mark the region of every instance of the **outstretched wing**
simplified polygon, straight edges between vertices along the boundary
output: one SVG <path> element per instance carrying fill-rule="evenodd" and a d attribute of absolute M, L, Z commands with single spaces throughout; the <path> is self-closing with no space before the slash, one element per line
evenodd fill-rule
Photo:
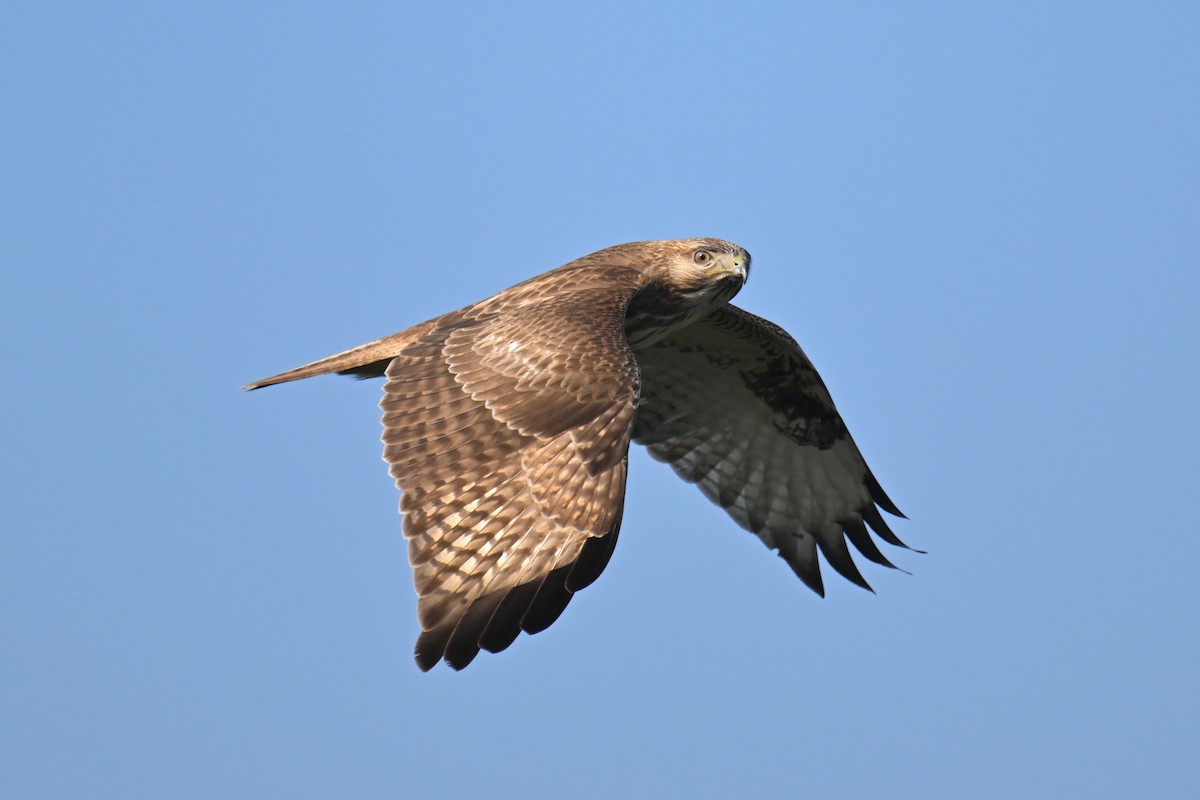
<path fill-rule="evenodd" d="M 617 540 L 623 503 L 628 446 L 639 394 L 638 369 L 624 337 L 623 318 L 631 290 L 616 287 L 571 293 L 490 313 L 447 315 L 405 347 L 387 364 L 383 412 L 385 459 L 402 494 L 401 507 L 419 601 L 418 614 L 423 631 L 416 645 L 417 664 L 426 671 L 443 658 L 456 670 L 466 666 L 482 648 L 494 652 L 505 649 L 522 630 L 533 634 L 553 624 L 575 592 L 591 583 L 605 567 Z"/>
<path fill-rule="evenodd" d="M 653 457 L 670 464 L 683 479 L 697 484 L 703 493 L 726 510 L 733 519 L 779 553 L 806 585 L 823 596 L 824 588 L 817 557 L 818 547 L 832 568 L 857 585 L 870 589 L 851 557 L 847 539 L 869 560 L 892 568 L 866 529 L 868 524 L 884 541 L 906 548 L 885 523 L 877 506 L 895 515 L 903 516 L 878 484 L 848 432 L 816 370 L 793 339 L 779 327 L 732 305 L 720 308 L 695 323 L 636 351 L 642 375 L 642 395 L 633 439 L 646 446 Z"/>

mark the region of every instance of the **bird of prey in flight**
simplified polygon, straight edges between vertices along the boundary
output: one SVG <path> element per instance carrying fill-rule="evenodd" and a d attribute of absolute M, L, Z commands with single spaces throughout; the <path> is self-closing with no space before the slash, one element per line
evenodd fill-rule
<path fill-rule="evenodd" d="M 385 460 L 401 494 L 400 508 L 417 595 L 420 628 L 414 656 L 423 671 L 444 660 L 454 669 L 464 668 L 483 649 L 498 653 L 522 632 L 538 633 L 556 621 L 575 593 L 596 580 L 610 559 L 621 526 L 629 444 L 639 442 L 780 555 L 810 589 L 825 594 L 817 553 L 847 580 L 870 590 L 854 562 L 847 541 L 870 561 L 892 568 L 867 529 L 891 545 L 903 547 L 879 511 L 903 517 L 868 468 L 816 370 L 794 340 L 780 327 L 728 303 L 750 274 L 750 255 L 741 247 L 714 238 L 626 243 L 592 253 L 477 302 L 376 341 L 247 385 L 248 390 L 328 373 L 385 378 L 381 403 Z"/>

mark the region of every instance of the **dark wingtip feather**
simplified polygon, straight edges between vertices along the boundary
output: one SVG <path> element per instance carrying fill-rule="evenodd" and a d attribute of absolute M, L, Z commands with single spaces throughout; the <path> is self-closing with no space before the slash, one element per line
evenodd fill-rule
<path fill-rule="evenodd" d="M 502 593 L 497 593 L 477 599 L 454 627 L 453 631 L 445 647 L 444 657 L 448 665 L 457 670 L 461 670 L 471 663 L 480 651 L 480 641 L 494 614 L 506 596 Z"/>
<path fill-rule="evenodd" d="M 866 470 L 866 491 L 870 492 L 872 500 L 885 511 L 904 520 L 908 518 L 904 514 L 888 496 L 888 493 L 883 491 L 883 488 L 871 473 L 871 470 Z"/>
<path fill-rule="evenodd" d="M 520 617 L 518 613 L 514 618 L 500 622 L 493 620 L 481 636 L 479 643 L 481 648 L 492 653 L 498 653 L 508 648 L 520 634 Z"/>
<path fill-rule="evenodd" d="M 809 563 L 805 563 L 788 559 L 781 553 L 781 555 L 804 584 L 819 596 L 825 598 L 825 590 L 819 566 L 815 558 Z"/>
<path fill-rule="evenodd" d="M 447 643 L 454 629 L 454 625 L 448 623 L 421 633 L 417 640 L 414 652 L 415 661 L 422 672 L 427 672 L 435 666 L 443 657 Z"/>
<path fill-rule="evenodd" d="M 862 520 L 857 518 L 852 518 L 842 522 L 843 529 L 847 538 L 862 555 L 874 563 L 893 569 L 904 571 L 892 563 L 878 548 Z"/>
<path fill-rule="evenodd" d="M 577 559 L 565 578 L 565 588 L 573 593 L 585 588 L 595 581 L 607 566 L 615 549 L 618 536 L 619 521 L 608 534 L 601 537 L 592 537 L 585 542 Z"/>
<path fill-rule="evenodd" d="M 836 531 L 827 536 L 823 535 L 817 537 L 817 542 L 820 549 L 827 562 L 841 575 L 852 583 L 874 594 L 875 592 L 859 571 L 855 563 L 841 531 Z"/>
<path fill-rule="evenodd" d="M 565 582 L 573 565 L 568 565 L 549 572 L 531 601 L 529 608 L 521 619 L 521 628 L 528 633 L 533 634 L 543 631 L 556 621 L 573 597 L 573 593 L 566 587 Z"/>
<path fill-rule="evenodd" d="M 494 632 L 489 631 L 484 638 L 481 639 L 480 644 L 481 648 L 491 653 L 498 653 L 508 648 L 514 642 L 521 632 L 519 622 L 510 626 L 502 631 L 498 630 Z"/>
<path fill-rule="evenodd" d="M 872 500 L 882 508 L 892 514 L 903 519 L 907 519 L 906 515 L 901 512 L 896 505 L 887 495 L 873 474 L 867 469 L 866 480 L 869 493 Z"/>
<path fill-rule="evenodd" d="M 537 582 L 529 582 L 517 586 L 510 590 L 500 602 L 479 639 L 480 647 L 495 654 L 505 649 L 513 643 L 521 631 L 520 623 L 539 587 Z"/>
<path fill-rule="evenodd" d="M 868 503 L 860 512 L 867 523 L 880 537 L 889 543 L 899 547 L 923 554 L 925 552 L 907 545 L 892 532 L 873 503 Z"/>
<path fill-rule="evenodd" d="M 476 644 L 475 646 L 462 646 L 452 649 L 448 649 L 445 655 L 445 663 L 456 671 L 460 671 L 471 663 L 481 650 Z"/>

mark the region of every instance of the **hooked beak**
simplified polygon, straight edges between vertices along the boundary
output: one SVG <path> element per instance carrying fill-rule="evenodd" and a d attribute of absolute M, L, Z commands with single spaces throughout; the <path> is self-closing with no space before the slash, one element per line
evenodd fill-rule
<path fill-rule="evenodd" d="M 719 256 L 717 265 L 711 270 L 709 274 L 727 274 L 737 276 L 744 284 L 748 279 L 751 260 L 749 253 L 740 249 L 734 253 L 724 253 Z"/>

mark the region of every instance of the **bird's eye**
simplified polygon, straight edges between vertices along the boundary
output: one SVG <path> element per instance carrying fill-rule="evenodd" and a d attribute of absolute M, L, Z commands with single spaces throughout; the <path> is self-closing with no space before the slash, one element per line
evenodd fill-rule
<path fill-rule="evenodd" d="M 697 250 L 692 257 L 695 264 L 702 266 L 709 264 L 712 261 L 713 257 L 712 253 L 706 250 Z"/>

